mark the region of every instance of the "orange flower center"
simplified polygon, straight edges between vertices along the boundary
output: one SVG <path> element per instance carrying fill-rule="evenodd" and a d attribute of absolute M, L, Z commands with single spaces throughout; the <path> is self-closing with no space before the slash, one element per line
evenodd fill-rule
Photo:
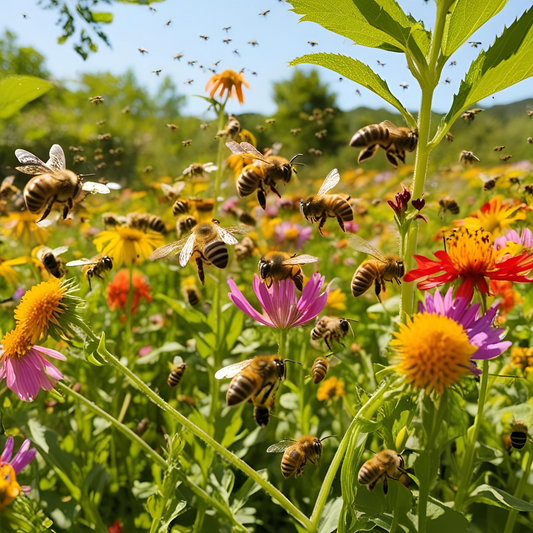
<path fill-rule="evenodd" d="M 11 504 L 16 497 L 21 493 L 21 488 L 19 484 L 16 480 L 15 472 L 10 463 L 0 463 L 0 511 L 6 506 Z"/>
<path fill-rule="evenodd" d="M 30 339 L 25 335 L 23 330 L 16 328 L 10 332 L 6 333 L 2 341 L 4 352 L 2 358 L 6 359 L 9 358 L 17 358 L 19 359 L 23 357 L 28 353 L 32 346 Z"/>
<path fill-rule="evenodd" d="M 488 231 L 479 230 L 471 232 L 467 229 L 463 229 L 455 232 L 447 239 L 448 245 L 448 254 L 453 265 L 461 276 L 471 277 L 491 271 L 496 268 L 496 256 L 493 245 L 493 240 L 491 235 Z"/>

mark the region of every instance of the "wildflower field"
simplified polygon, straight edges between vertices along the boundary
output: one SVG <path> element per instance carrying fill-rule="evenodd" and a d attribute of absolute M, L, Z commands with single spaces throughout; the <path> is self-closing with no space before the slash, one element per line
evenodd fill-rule
<path fill-rule="evenodd" d="M 475 33 L 506 7 L 507 0 L 434 0 L 431 29 L 417 18 L 423 4 L 382 0 L 292 0 L 280 3 L 270 0 L 256 4 L 262 20 L 273 10 L 293 10 L 293 20 L 324 28 L 359 46 L 352 56 L 335 54 L 308 40 L 311 53 L 296 57 L 287 68 L 289 79 L 272 85 L 277 112 L 271 116 L 239 111 L 261 80 L 252 64 L 240 70 L 239 54 L 215 63 L 219 49 L 236 37 L 227 26 L 216 36 L 198 35 L 213 52 L 209 68 L 195 66 L 194 46 L 172 58 L 200 76 L 191 95 L 206 106 L 200 117 L 184 115 L 181 88 L 195 80 L 163 78 L 157 95 L 144 88 L 131 73 L 79 73 L 77 82 L 59 81 L 48 72 L 45 57 L 7 30 L 0 43 L 0 532 L 137 533 L 270 532 L 517 533 L 533 531 L 533 399 L 533 212 L 533 100 L 491 108 L 478 103 L 533 76 L 533 8 L 524 4 L 515 22 L 492 35 L 492 44 L 474 41 Z M 114 16 L 81 0 L 75 4 L 48 2 L 62 17 L 60 41 L 84 58 L 94 54 Z M 402 58 L 421 93 L 420 108 L 412 112 L 400 101 L 408 83 L 388 87 L 384 62 L 375 72 L 364 59 L 368 48 L 378 49 L 389 64 Z M 372 93 L 384 100 L 385 109 L 340 110 L 334 88 L 319 77 L 327 68 L 353 87 L 353 95 Z M 435 95 L 451 74 L 461 77 L 448 113 L 437 115 Z M 129 1 L 142 16 L 160 16 L 167 2 Z M 480 48 L 472 64 L 460 73 L 455 60 L 466 48 Z M 142 61 L 150 50 L 137 48 Z"/>

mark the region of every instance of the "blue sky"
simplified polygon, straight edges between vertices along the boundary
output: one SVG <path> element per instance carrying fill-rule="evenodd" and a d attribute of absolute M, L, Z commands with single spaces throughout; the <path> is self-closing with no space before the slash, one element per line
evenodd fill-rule
<path fill-rule="evenodd" d="M 246 92 L 246 105 L 231 104 L 228 111 L 272 113 L 276 110 L 272 98 L 272 82 L 290 78 L 292 68 L 286 65 L 293 58 L 313 51 L 332 52 L 350 55 L 367 63 L 386 79 L 391 89 L 410 110 L 417 110 L 420 94 L 402 56 L 359 46 L 312 23 L 298 23 L 299 16 L 290 11 L 290 4 L 276 0 L 192 0 L 168 0 L 153 5 L 158 12 L 152 13 L 147 6 L 99 3 L 97 8 L 102 11 L 113 11 L 114 22 L 105 27 L 113 48 L 101 43 L 99 51 L 84 62 L 74 51 L 70 40 L 64 45 L 56 44 L 61 29 L 56 25 L 57 11 L 44 10 L 37 6 L 37 0 L 1 0 L 3 29 L 14 31 L 19 37 L 19 44 L 34 47 L 47 58 L 47 67 L 58 80 L 75 80 L 79 73 L 109 71 L 116 74 L 132 68 L 141 83 L 155 92 L 164 75 L 170 75 L 183 95 L 202 94 L 207 80 L 213 74 L 206 69 L 220 60 L 217 70 L 231 68 L 238 71 L 244 67 L 246 77 L 253 88 Z M 378 96 L 346 79 L 339 81 L 339 75 L 320 68 L 322 77 L 338 95 L 338 107 L 346 110 L 363 105 L 374 108 L 387 107 Z M 479 51 L 467 45 L 454 55 L 457 66 L 444 68 L 443 78 L 450 78 L 451 84 L 441 84 L 436 90 L 434 110 L 441 112 L 447 109 L 462 77 Z M 486 48 L 501 31 L 525 10 L 530 1 L 510 0 L 502 12 L 475 34 L 471 40 L 481 41 Z M 533 77 L 481 103 L 482 107 L 521 100 L 533 96 Z M 434 0 L 398 0 L 401 6 L 423 20 L 427 28 L 432 26 L 435 12 Z M 205 111 L 205 101 L 197 98 L 188 98 L 185 113 L 199 115 Z M 177 53 L 185 54 L 181 61 L 172 60 Z M 141 56 L 138 47 L 146 48 L 149 53 Z M 260 45 L 254 47 L 246 43 L 256 39 Z M 400 88 L 402 81 L 410 85 L 406 91 Z M 319 42 L 315 48 L 306 43 L 310 40 Z M 160 79 L 151 71 L 162 69 Z M 185 86 L 184 81 L 193 78 L 195 83 Z M 194 67 L 187 65 L 188 60 L 198 61 Z M 199 35 L 206 35 L 211 38 L 206 43 Z M 228 45 L 221 42 L 225 38 L 233 39 Z M 266 17 L 258 15 L 265 10 L 270 10 Z M 228 33 L 221 30 L 227 26 L 232 26 Z M 361 92 L 361 97 L 354 92 L 358 87 Z M 26 13 L 29 18 L 24 20 L 22 13 Z M 385 67 L 377 66 L 378 59 Z M 198 65 L 205 65 L 205 73 Z"/>

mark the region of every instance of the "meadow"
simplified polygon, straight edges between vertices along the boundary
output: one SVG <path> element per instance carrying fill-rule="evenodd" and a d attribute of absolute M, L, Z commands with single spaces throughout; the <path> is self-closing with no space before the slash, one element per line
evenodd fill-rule
<path fill-rule="evenodd" d="M 465 76 L 447 115 L 432 114 L 433 94 L 458 49 L 507 3 L 500 0 L 438 0 L 434 30 L 428 31 L 393 0 L 341 0 L 342 18 L 322 0 L 290 1 L 295 13 L 359 44 L 402 55 L 423 91 L 419 113 L 411 115 L 378 74 L 358 59 L 321 52 L 297 58 L 292 63 L 325 67 L 384 98 L 397 112 L 361 108 L 343 113 L 337 106 L 335 90 L 321 80 L 319 70 L 294 70 L 289 80 L 274 84 L 275 115 L 228 113 L 227 105 L 244 101 L 255 87 L 247 74 L 223 67 L 213 74 L 201 95 L 211 120 L 182 115 L 184 99 L 169 77 L 156 95 L 145 90 L 132 73 L 82 74 L 76 87 L 54 82 L 39 51 L 23 46 L 10 31 L 0 39 L 0 171 L 0 532 L 10 532 L 296 532 L 519 533 L 533 530 L 533 445 L 531 440 L 533 373 L 533 234 L 530 228 L 533 193 L 533 100 L 481 110 L 477 102 L 532 76 L 533 9 L 528 10 L 480 53 Z"/>

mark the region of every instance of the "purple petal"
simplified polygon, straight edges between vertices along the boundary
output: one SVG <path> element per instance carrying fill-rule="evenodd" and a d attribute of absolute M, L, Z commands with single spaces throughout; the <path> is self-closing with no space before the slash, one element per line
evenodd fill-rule
<path fill-rule="evenodd" d="M 26 439 L 19 450 L 17 454 L 11 463 L 17 475 L 33 460 L 36 454 L 36 449 L 29 449 L 30 445 L 30 440 Z"/>
<path fill-rule="evenodd" d="M 228 295 L 230 299 L 234 304 L 238 308 L 252 318 L 258 322 L 264 325 L 268 326 L 273 327 L 273 324 L 265 319 L 262 315 L 257 312 L 246 299 L 236 285 L 232 279 L 228 279 L 228 284 L 230 287 L 231 291 Z"/>
<path fill-rule="evenodd" d="M 53 358 L 65 361 L 67 360 L 66 356 L 57 351 L 52 349 L 39 346 L 33 346 L 33 349 L 37 351 L 42 354 L 46 355 Z"/>
<path fill-rule="evenodd" d="M 12 455 L 14 443 L 14 441 L 13 437 L 8 437 L 7 441 L 5 445 L 4 450 L 1 456 L 0 457 L 0 463 L 3 462 L 9 463 Z"/>

